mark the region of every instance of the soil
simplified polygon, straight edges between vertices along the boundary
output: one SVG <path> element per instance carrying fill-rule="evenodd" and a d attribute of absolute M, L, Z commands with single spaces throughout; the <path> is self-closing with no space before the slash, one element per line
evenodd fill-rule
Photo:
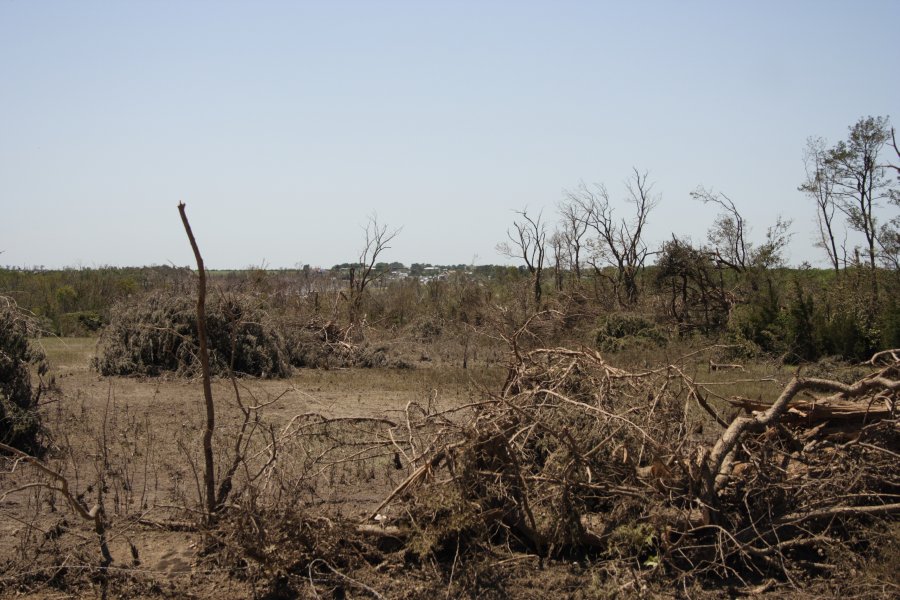
<path fill-rule="evenodd" d="M 172 377 L 137 378 L 101 376 L 89 367 L 96 345 L 92 338 L 42 340 L 50 368 L 43 380 L 53 382 L 53 391 L 44 398 L 42 407 L 49 451 L 45 461 L 68 477 L 74 490 L 92 504 L 98 463 L 105 464 L 110 474 L 104 499 L 109 524 L 109 545 L 113 558 L 110 594 L 126 597 L 190 596 L 200 598 L 253 596 L 252 586 L 233 576 L 229 569 L 205 565 L 203 533 L 177 530 L 172 523 L 191 523 L 197 497 L 190 459 L 198 465 L 204 408 L 201 381 Z M 399 420 L 411 403 L 451 406 L 464 402 L 478 385 L 496 386 L 503 373 L 496 367 L 462 369 L 428 364 L 416 369 L 298 369 L 289 380 L 243 378 L 236 381 L 244 405 L 267 405 L 259 414 L 278 431 L 299 415 L 315 414 L 328 419 L 351 417 Z M 41 487 L 6 494 L 25 479 L 0 478 L 0 597 L 96 597 L 96 585 L 68 587 L 53 580 L 53 567 L 69 573 L 99 560 L 99 547 L 91 523 L 79 519 L 60 499 Z M 385 469 L 355 478 L 344 475 L 329 488 L 317 491 L 306 512 L 334 518 L 363 519 L 406 474 Z M 242 422 L 231 380 L 215 379 L 212 384 L 217 413 L 217 448 L 226 449 Z M 17 465 L 20 474 L 28 467 Z"/>
<path fill-rule="evenodd" d="M 429 598 L 541 598 L 720 597 L 732 591 L 703 589 L 671 590 L 666 577 L 633 577 L 582 557 L 551 561 L 511 550 L 459 562 L 452 556 L 430 561 L 413 558 L 402 551 L 370 552 L 336 532 L 327 543 L 346 546 L 369 562 L 362 569 L 349 564 L 320 565 L 308 575 L 317 585 L 291 587 L 279 587 L 279 565 L 290 564 L 293 537 L 302 541 L 309 531 L 287 532 L 286 543 L 264 549 L 272 554 L 272 568 L 263 574 L 249 561 L 233 558 L 237 528 L 224 536 L 198 529 L 198 482 L 204 408 L 201 381 L 167 377 L 144 378 L 102 377 L 88 367 L 96 341 L 85 338 L 43 340 L 51 368 L 43 380 L 55 382 L 53 392 L 44 397 L 43 413 L 48 432 L 46 462 L 68 478 L 73 492 L 91 506 L 97 499 L 98 472 L 107 473 L 102 491 L 112 558 L 106 594 L 113 598 Z M 468 403 L 485 389 L 499 389 L 506 372 L 498 364 L 462 368 L 438 362 L 407 369 L 297 370 L 289 380 L 242 379 L 236 382 L 244 406 L 259 406 L 263 421 L 278 432 L 299 419 L 335 419 L 341 443 L 354 442 L 354 427 L 365 426 L 365 419 L 386 419 L 400 424 L 415 405 L 448 408 Z M 79 519 L 59 495 L 40 487 L 20 488 L 38 477 L 33 468 L 6 460 L 5 470 L 17 469 L 16 475 L 0 477 L 0 598 L 95 598 L 103 596 L 96 570 L 100 560 L 99 542 L 91 523 Z M 296 502 L 316 535 L 340 529 L 339 523 L 359 523 L 411 472 L 407 465 L 395 466 L 396 456 L 375 457 L 363 467 L 335 459 L 332 470 L 320 473 L 316 489 L 298 494 Z M 825 578 L 804 587 L 802 593 L 783 584 L 763 584 L 758 590 L 774 597 L 836 597 L 852 587 L 861 597 L 890 597 L 893 589 L 882 584 L 897 577 L 885 571 L 871 589 L 861 567 L 859 582 L 832 582 Z M 218 462 L 223 465 L 242 421 L 231 380 L 217 378 L 212 385 L 217 408 L 216 446 Z M 710 373 L 708 380 L 727 379 L 729 375 Z M 756 370 L 784 377 L 762 364 Z M 767 390 L 743 389 L 748 397 Z M 889 560 L 868 570 L 884 569 Z M 782 384 L 773 377 L 772 390 Z M 732 390 L 721 387 L 723 397 Z"/>

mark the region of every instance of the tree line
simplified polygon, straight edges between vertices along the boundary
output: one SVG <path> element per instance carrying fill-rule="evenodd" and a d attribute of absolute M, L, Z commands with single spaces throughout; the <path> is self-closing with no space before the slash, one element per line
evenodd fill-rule
<path fill-rule="evenodd" d="M 579 185 L 566 193 L 557 206 L 555 221 L 525 208 L 519 211 L 498 250 L 519 265 L 455 265 L 453 281 L 382 280 L 388 272 L 407 269 L 404 264 L 383 259 L 399 233 L 370 216 L 356 259 L 324 271 L 304 265 L 290 270 L 255 269 L 210 273 L 212 280 L 226 287 L 252 289 L 276 311 L 306 310 L 306 303 L 314 315 L 395 326 L 403 325 L 430 310 L 442 318 L 482 314 L 485 305 L 516 305 L 522 318 L 548 308 L 574 307 L 586 316 L 588 329 L 610 314 L 637 315 L 683 336 L 697 335 L 723 337 L 793 361 L 812 360 L 827 354 L 859 359 L 878 349 L 900 346 L 900 317 L 896 298 L 900 289 L 900 159 L 895 132 L 887 117 L 863 117 L 848 128 L 847 138 L 830 145 L 820 138 L 810 138 L 804 151 L 805 177 L 797 186 L 809 200 L 818 225 L 818 244 L 830 268 L 786 268 L 784 259 L 792 223 L 777 217 L 757 240 L 751 236 L 751 227 L 736 201 L 723 192 L 698 185 L 691 197 L 717 212 L 703 243 L 676 234 L 655 248 L 648 244 L 645 233 L 648 219 L 661 200 L 647 172 L 634 169 L 618 202 L 603 183 Z M 161 287 L 192 294 L 193 276 L 187 268 L 162 267 L 43 270 L 0 269 L 0 291 L 40 317 L 48 330 L 61 335 L 89 334 L 103 326 L 112 303 Z M 415 262 L 407 271 L 413 276 L 431 272 L 435 266 Z"/>
<path fill-rule="evenodd" d="M 532 280 L 533 308 L 541 308 L 550 273 L 553 291 L 583 293 L 587 287 L 594 290 L 596 302 L 611 297 L 617 310 L 645 312 L 655 304 L 681 332 L 729 333 L 769 350 L 780 350 L 792 360 L 811 360 L 828 353 L 860 358 L 885 345 L 900 345 L 896 295 L 900 265 L 900 159 L 895 132 L 887 117 L 863 117 L 849 127 L 847 138 L 830 146 L 820 137 L 809 138 L 804 154 L 806 177 L 797 187 L 810 199 L 818 226 L 818 243 L 833 271 L 829 277 L 805 265 L 789 274 L 784 271 L 786 247 L 791 236 L 791 222 L 779 217 L 767 227 L 763 240 L 751 240 L 751 227 L 735 201 L 726 194 L 699 185 L 690 195 L 718 212 L 703 244 L 675 234 L 657 248 L 649 248 L 644 235 L 649 216 L 660 200 L 646 171 L 635 169 L 626 183 L 623 201 L 615 204 L 605 184 L 582 184 L 567 193 L 557 207 L 557 221 L 551 224 L 543 214 L 521 209 L 497 251 L 524 264 Z"/>

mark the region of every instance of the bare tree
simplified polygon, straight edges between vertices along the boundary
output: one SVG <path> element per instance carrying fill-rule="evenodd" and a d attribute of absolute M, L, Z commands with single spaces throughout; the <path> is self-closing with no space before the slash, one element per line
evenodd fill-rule
<path fill-rule="evenodd" d="M 403 228 L 389 229 L 386 224 L 379 224 L 377 215 L 372 214 L 364 228 L 365 235 L 363 247 L 360 251 L 358 262 L 350 267 L 350 279 L 349 283 L 350 295 L 350 314 L 351 322 L 355 323 L 359 317 L 364 292 L 369 285 L 383 274 L 375 270 L 378 258 L 384 251 L 390 248 L 389 244 L 398 236 Z"/>
<path fill-rule="evenodd" d="M 887 166 L 895 171 L 900 179 L 900 150 L 897 143 L 895 130 L 892 126 L 891 131 L 891 145 L 895 151 L 896 158 L 899 164 L 890 163 L 889 162 Z"/>
<path fill-rule="evenodd" d="M 554 231 L 549 240 L 550 246 L 553 252 L 554 270 L 554 279 L 555 289 L 560 292 L 563 288 L 564 278 L 563 274 L 566 267 L 568 256 L 566 240 L 564 233 L 560 231 Z"/>
<path fill-rule="evenodd" d="M 538 213 L 536 218 L 529 216 L 526 209 L 516 212 L 522 218 L 513 222 L 513 230 L 507 230 L 509 242 L 501 242 L 497 247 L 498 252 L 510 258 L 523 259 L 527 268 L 533 279 L 533 290 L 536 305 L 540 305 L 542 293 L 542 274 L 544 266 L 546 238 L 547 238 L 546 227 L 542 220 L 542 213 Z"/>
<path fill-rule="evenodd" d="M 715 221 L 708 233 L 708 238 L 718 263 L 738 272 L 744 272 L 750 267 L 750 246 L 746 238 L 748 230 L 745 220 L 736 207 L 733 201 L 725 194 L 712 191 L 701 186 L 691 193 L 692 197 L 701 201 L 705 204 L 713 204 L 719 206 L 721 211 L 717 216 Z"/>
<path fill-rule="evenodd" d="M 584 247 L 584 237 L 587 231 L 588 225 L 579 203 L 570 196 L 559 204 L 559 211 L 562 223 L 562 228 L 560 232 L 568 257 L 568 265 L 576 282 L 581 279 L 581 254 Z"/>
<path fill-rule="evenodd" d="M 197 263 L 198 271 L 197 330 L 199 342 L 199 352 L 206 413 L 206 424 L 202 439 L 204 459 L 204 474 L 206 514 L 207 521 L 211 521 L 216 510 L 215 473 L 212 439 L 215 428 L 215 411 L 211 386 L 208 345 L 206 330 L 206 314 L 205 310 L 206 290 L 206 275 L 204 263 L 197 243 L 187 217 L 184 203 L 180 202 L 178 207 L 182 222 L 187 235 Z"/>
<path fill-rule="evenodd" d="M 767 229 L 765 242 L 759 245 L 755 245 L 747 239 L 751 229 L 732 200 L 725 193 L 711 191 L 701 186 L 691 193 L 691 196 L 707 204 L 717 205 L 721 209 L 707 235 L 711 246 L 709 250 L 719 265 L 729 268 L 739 273 L 744 273 L 753 268 L 766 269 L 780 265 L 783 261 L 783 251 L 791 237 L 789 232 L 791 221 L 777 217 L 775 224 Z"/>
<path fill-rule="evenodd" d="M 838 252 L 834 230 L 836 226 L 835 216 L 838 209 L 835 195 L 836 173 L 829 161 L 824 139 L 811 137 L 807 141 L 807 146 L 803 156 L 806 169 L 806 181 L 798 188 L 815 200 L 817 209 L 817 222 L 819 230 L 819 239 L 817 244 L 826 251 L 830 262 L 835 272 L 839 273 L 842 260 Z M 846 262 L 845 255 L 842 262 Z"/>
<path fill-rule="evenodd" d="M 648 249 L 642 238 L 649 213 L 659 203 L 659 197 L 652 195 L 653 184 L 648 182 L 648 173 L 638 171 L 635 167 L 632 177 L 625 183 L 628 194 L 625 201 L 634 206 L 634 217 L 629 221 L 617 218 L 611 205 L 609 194 L 604 185 L 596 183 L 592 190 L 582 183 L 576 191 L 568 193 L 569 202 L 577 206 L 587 228 L 596 234 L 596 239 L 592 240 L 594 253 L 589 261 L 597 275 L 603 276 L 603 264 L 615 267 L 616 275 L 613 281 L 618 301 L 623 305 L 633 305 L 638 299 L 637 277 L 646 260 Z M 621 292 L 624 288 L 624 300 Z"/>

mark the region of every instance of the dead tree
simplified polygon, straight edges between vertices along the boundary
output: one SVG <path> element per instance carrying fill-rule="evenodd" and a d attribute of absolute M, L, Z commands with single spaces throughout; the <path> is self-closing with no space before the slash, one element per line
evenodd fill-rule
<path fill-rule="evenodd" d="M 206 413 L 206 422 L 202 438 L 204 461 L 203 479 L 205 498 L 205 517 L 208 524 L 213 522 L 217 512 L 221 510 L 229 498 L 233 488 L 233 478 L 239 467 L 245 460 L 250 439 L 259 424 L 258 411 L 271 403 L 259 403 L 249 408 L 243 404 L 234 376 L 234 365 L 236 354 L 237 334 L 240 319 L 239 315 L 232 315 L 231 362 L 228 368 L 228 373 L 236 398 L 237 405 L 243 414 L 243 422 L 234 443 L 234 452 L 230 465 L 221 478 L 217 493 L 216 488 L 216 475 L 212 440 L 215 430 L 215 407 L 211 389 L 211 377 L 206 318 L 206 299 L 207 291 L 205 267 L 199 248 L 186 215 L 185 205 L 182 201 L 178 206 L 182 222 L 194 254 L 198 269 L 197 327 L 198 345 Z M 264 468 L 268 467 L 275 458 L 274 445 L 269 460 Z M 261 472 L 249 478 L 251 482 L 260 476 Z"/>
<path fill-rule="evenodd" d="M 390 230 L 386 224 L 379 224 L 376 214 L 371 216 L 364 228 L 365 237 L 363 246 L 359 254 L 358 262 L 350 268 L 349 290 L 350 294 L 350 318 L 351 324 L 355 324 L 360 317 L 364 292 L 369 285 L 383 274 L 375 270 L 378 258 L 384 251 L 390 248 L 389 244 L 398 236 L 402 228 Z"/>
<path fill-rule="evenodd" d="M 566 244 L 564 236 L 562 232 L 556 231 L 551 235 L 549 243 L 553 252 L 554 270 L 554 286 L 557 292 L 563 290 L 564 276 L 564 272 L 566 264 Z"/>
<path fill-rule="evenodd" d="M 516 213 L 522 218 L 513 223 L 514 230 L 508 230 L 507 233 L 510 241 L 498 244 L 497 249 L 500 253 L 510 258 L 522 258 L 533 280 L 533 290 L 536 307 L 539 307 L 542 294 L 542 275 L 545 261 L 546 227 L 542 220 L 542 214 L 538 213 L 536 218 L 528 216 L 527 208 Z"/>
<path fill-rule="evenodd" d="M 211 519 L 216 510 L 215 470 L 212 443 L 212 439 L 215 428 L 215 411 L 211 389 L 209 358 L 207 342 L 205 309 L 206 293 L 206 277 L 204 263 L 198 246 L 190 226 L 185 210 L 185 204 L 181 201 L 178 206 L 182 222 L 187 235 L 197 263 L 199 280 L 198 287 L 197 314 L 197 324 L 202 377 L 206 414 L 206 423 L 203 435 L 204 477 L 206 513 L 207 519 Z"/>
<path fill-rule="evenodd" d="M 706 204 L 718 205 L 721 209 L 707 235 L 711 246 L 710 250 L 719 266 L 726 267 L 738 273 L 745 273 L 753 269 L 763 270 L 780 265 L 783 260 L 783 251 L 791 237 L 789 230 L 792 221 L 777 217 L 775 224 L 767 229 L 765 242 L 757 245 L 748 240 L 750 229 L 748 224 L 731 199 L 723 193 L 710 190 L 700 186 L 690 195 Z"/>
<path fill-rule="evenodd" d="M 581 255 L 584 248 L 584 237 L 587 232 L 588 224 L 582 213 L 580 204 L 570 198 L 560 203 L 559 208 L 562 223 L 560 234 L 565 245 L 569 267 L 575 281 L 581 281 Z"/>
<path fill-rule="evenodd" d="M 710 358 L 708 362 L 709 372 L 719 371 L 738 370 L 743 372 L 745 369 L 743 365 L 735 363 L 716 363 Z"/>
<path fill-rule="evenodd" d="M 66 502 L 80 518 L 91 523 L 97 536 L 101 553 L 100 570 L 101 597 L 106 599 L 108 584 L 108 570 L 113 561 L 108 544 L 109 539 L 107 534 L 109 527 L 103 504 L 103 484 L 97 486 L 98 502 L 90 509 L 84 499 L 84 494 L 74 493 L 67 478 L 44 462 L 18 449 L 0 442 L 0 451 L 8 453 L 14 457 L 13 465 L 10 474 L 14 472 L 21 461 L 34 466 L 51 480 L 24 484 L 11 492 L 20 491 L 33 487 L 44 487 L 62 496 Z M 0 495 L 0 500 L 4 499 L 9 492 Z"/>
<path fill-rule="evenodd" d="M 691 193 L 692 197 L 701 201 L 705 204 L 713 204 L 718 206 L 723 210 L 717 217 L 708 234 L 708 238 L 716 257 L 718 263 L 740 273 L 746 272 L 750 265 L 750 246 L 746 238 L 748 228 L 743 217 L 737 209 L 734 203 L 727 195 L 706 189 L 701 186 Z"/>
<path fill-rule="evenodd" d="M 629 221 L 615 217 L 607 189 L 601 184 L 596 184 L 592 190 L 582 183 L 576 191 L 568 193 L 569 202 L 578 207 L 587 228 L 597 235 L 593 241 L 594 254 L 589 261 L 597 276 L 604 276 L 604 266 L 613 266 L 617 272 L 613 281 L 618 301 L 622 306 L 633 305 L 639 296 L 637 277 L 645 262 L 649 251 L 643 240 L 643 232 L 650 212 L 658 203 L 660 197 L 652 195 L 653 184 L 648 182 L 648 174 L 634 169 L 633 176 L 626 184 L 628 195 L 625 202 L 634 205 L 634 217 Z"/>

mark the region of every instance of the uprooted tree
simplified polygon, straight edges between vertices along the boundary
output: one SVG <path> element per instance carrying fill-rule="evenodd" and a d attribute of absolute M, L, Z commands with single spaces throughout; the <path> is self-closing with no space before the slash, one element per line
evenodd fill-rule
<path fill-rule="evenodd" d="M 666 307 L 668 315 L 675 322 L 682 333 L 698 330 L 707 334 L 723 329 L 727 324 L 736 298 L 734 291 L 727 286 L 721 269 L 717 267 L 713 255 L 705 249 L 694 247 L 689 240 L 684 240 L 674 237 L 661 247 L 657 263 L 656 284 L 660 292 L 666 295 Z"/>

